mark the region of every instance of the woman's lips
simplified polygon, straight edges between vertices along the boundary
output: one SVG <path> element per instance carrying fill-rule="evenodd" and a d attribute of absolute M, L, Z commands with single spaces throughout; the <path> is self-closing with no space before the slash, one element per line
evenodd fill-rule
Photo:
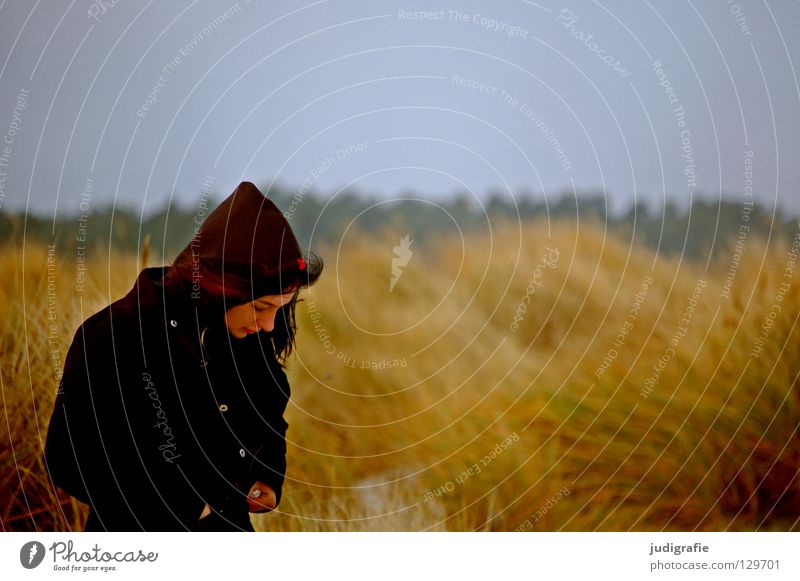
<path fill-rule="evenodd" d="M 252 334 L 256 332 L 256 330 L 248 328 L 244 328 L 245 333 L 248 334 Z"/>

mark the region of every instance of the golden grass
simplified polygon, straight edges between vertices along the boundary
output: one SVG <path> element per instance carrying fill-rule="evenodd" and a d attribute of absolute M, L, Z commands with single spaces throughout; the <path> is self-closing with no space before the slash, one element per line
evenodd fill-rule
<path fill-rule="evenodd" d="M 376 235 L 349 231 L 338 248 L 322 249 L 327 271 L 298 307 L 298 345 L 288 367 L 293 394 L 288 411 L 288 475 L 279 512 L 253 517 L 258 530 L 294 530 L 798 530 L 800 514 L 800 397 L 798 391 L 800 272 L 791 273 L 789 291 L 781 293 L 790 247 L 749 239 L 729 297 L 720 296 L 730 261 L 730 252 L 704 270 L 705 264 L 662 256 L 609 235 L 597 224 L 538 221 L 524 224 L 492 223 L 492 231 L 411 244 L 413 255 L 393 291 L 389 292 L 392 251 L 406 231 L 395 225 Z M 48 345 L 47 248 L 27 247 L 24 255 L 8 250 L 0 259 L 3 327 L 0 366 L 4 414 L 11 437 L 1 452 L 4 529 L 65 530 L 78 527 L 86 508 L 70 501 L 62 505 L 44 476 L 39 455 L 55 391 L 53 348 L 62 359 L 80 321 L 129 290 L 139 268 L 135 257 L 93 257 L 83 293 L 73 291 L 76 274 L 73 256 L 56 256 L 56 342 Z M 780 307 L 758 358 L 751 354 L 766 317 L 777 303 Z M 539 282 L 515 331 L 511 323 L 532 278 Z M 704 282 L 687 326 L 681 323 L 699 280 Z M 631 318 L 638 291 L 642 304 Z"/>

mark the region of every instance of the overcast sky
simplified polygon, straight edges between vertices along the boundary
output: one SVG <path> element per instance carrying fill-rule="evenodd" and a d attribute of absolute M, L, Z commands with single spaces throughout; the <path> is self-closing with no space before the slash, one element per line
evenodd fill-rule
<path fill-rule="evenodd" d="M 666 197 L 682 204 L 698 195 L 745 200 L 746 177 L 751 177 L 755 201 L 800 212 L 800 93 L 795 67 L 800 51 L 800 3 L 795 1 L 757 2 L 527 2 L 320 1 L 316 2 L 134 2 L 126 0 L 52 2 L 5 0 L 0 6 L 0 208 L 54 214 L 115 202 L 150 213 L 173 195 L 185 205 L 197 204 L 204 182 L 212 183 L 217 203 L 243 180 L 333 193 L 344 185 L 392 199 L 413 190 L 434 201 L 465 190 L 480 198 L 493 189 L 510 197 L 523 190 L 553 199 L 564 192 L 605 191 L 613 207 L 623 207 L 636 197 L 659 203 Z"/>

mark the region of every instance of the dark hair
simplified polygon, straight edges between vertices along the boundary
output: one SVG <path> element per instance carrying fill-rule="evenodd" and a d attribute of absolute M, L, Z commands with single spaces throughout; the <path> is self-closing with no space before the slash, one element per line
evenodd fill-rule
<path fill-rule="evenodd" d="M 323 259 L 315 254 L 309 252 L 309 259 L 305 261 L 305 268 L 300 268 L 299 261 L 276 273 L 268 273 L 262 270 L 258 263 L 224 263 L 224 270 L 221 264 L 199 261 L 190 254 L 183 252 L 165 272 L 162 283 L 165 288 L 193 302 L 198 309 L 208 317 L 222 317 L 221 309 L 226 310 L 237 305 L 247 303 L 266 295 L 284 294 L 306 288 L 316 283 L 323 269 Z M 292 300 L 277 311 L 273 330 L 268 333 L 276 359 L 281 367 L 285 367 L 286 360 L 293 350 L 296 330 L 295 315 L 296 304 L 302 301 L 296 292 Z"/>

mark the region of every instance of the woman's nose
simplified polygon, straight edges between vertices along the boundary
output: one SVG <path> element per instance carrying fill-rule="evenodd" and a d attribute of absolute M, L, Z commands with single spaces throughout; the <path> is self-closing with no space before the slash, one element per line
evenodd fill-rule
<path fill-rule="evenodd" d="M 265 332 L 269 332 L 273 330 L 274 326 L 274 321 L 275 317 L 274 312 L 273 314 L 260 316 L 256 321 L 257 327 Z"/>

